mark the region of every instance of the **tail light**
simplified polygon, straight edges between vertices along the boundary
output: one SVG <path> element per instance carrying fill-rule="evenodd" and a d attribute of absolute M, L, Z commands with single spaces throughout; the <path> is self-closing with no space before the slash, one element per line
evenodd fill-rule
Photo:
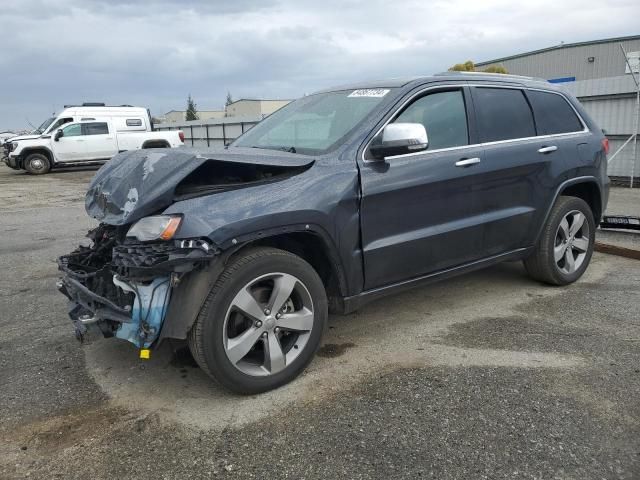
<path fill-rule="evenodd" d="M 610 147 L 609 144 L 609 139 L 605 137 L 606 138 L 603 138 L 601 143 L 603 149 L 606 155 L 607 153 L 608 155 Z"/>
<path fill-rule="evenodd" d="M 182 131 L 178 131 L 179 137 L 182 143 L 183 141 L 183 144 L 185 139 L 184 132 Z M 607 150 L 608 152 L 608 147 Z"/>

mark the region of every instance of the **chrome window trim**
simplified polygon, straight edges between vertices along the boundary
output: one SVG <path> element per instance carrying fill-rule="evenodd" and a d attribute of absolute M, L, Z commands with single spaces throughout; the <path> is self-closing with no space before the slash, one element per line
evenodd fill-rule
<path fill-rule="evenodd" d="M 361 153 L 361 159 L 363 163 L 375 163 L 381 160 L 369 160 L 365 158 L 365 154 L 374 138 L 382 131 L 401 110 L 416 98 L 431 90 L 445 89 L 455 87 L 461 89 L 465 87 L 500 88 L 539 91 L 559 95 L 569 104 L 583 126 L 583 130 L 579 131 L 555 134 L 534 136 L 464 145 L 453 147 L 422 151 L 384 157 L 384 160 L 388 160 L 450 151 L 489 146 L 500 144 L 536 140 L 569 136 L 575 136 L 590 132 L 589 128 L 580 114 L 569 100 L 564 93 L 556 91 L 540 88 L 517 85 L 499 85 L 476 83 L 446 83 L 427 87 L 417 92 L 400 105 L 389 118 L 376 132 L 367 143 Z"/>

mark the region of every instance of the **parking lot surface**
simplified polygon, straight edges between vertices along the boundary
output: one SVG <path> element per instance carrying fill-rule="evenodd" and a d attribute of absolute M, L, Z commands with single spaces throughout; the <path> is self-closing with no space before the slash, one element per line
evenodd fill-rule
<path fill-rule="evenodd" d="M 56 257 L 73 249 L 94 223 L 84 212 L 83 195 L 94 170 L 65 171 L 37 177 L 0 167 L 0 439 L 0 478 L 61 478 L 68 479 L 279 478 L 596 479 L 640 479 L 640 262 L 597 253 L 582 280 L 566 288 L 545 287 L 528 279 L 520 263 L 509 263 L 384 299 L 346 317 L 331 317 L 328 334 L 317 358 L 299 379 L 276 391 L 254 397 L 238 397 L 221 390 L 199 370 L 181 344 L 166 344 L 146 362 L 138 360 L 135 348 L 124 341 L 102 340 L 84 346 L 75 341 L 63 298 L 55 289 Z"/>

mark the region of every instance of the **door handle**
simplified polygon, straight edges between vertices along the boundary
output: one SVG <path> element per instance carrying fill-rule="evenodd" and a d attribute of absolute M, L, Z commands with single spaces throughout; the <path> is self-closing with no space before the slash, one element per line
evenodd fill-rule
<path fill-rule="evenodd" d="M 559 148 L 556 146 L 546 146 L 539 149 L 538 148 L 538 153 L 540 153 L 544 154 L 553 152 L 557 150 Z"/>
<path fill-rule="evenodd" d="M 480 158 L 476 157 L 472 158 L 462 159 L 455 163 L 455 166 L 460 167 L 467 167 L 480 163 Z"/>

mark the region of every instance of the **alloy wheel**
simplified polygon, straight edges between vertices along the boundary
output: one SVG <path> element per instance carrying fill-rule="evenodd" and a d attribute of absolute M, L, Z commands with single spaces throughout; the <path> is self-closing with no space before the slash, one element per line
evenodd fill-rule
<path fill-rule="evenodd" d="M 295 360 L 305 348 L 314 325 L 314 310 L 311 296 L 306 286 L 295 276 L 284 273 L 270 273 L 251 280 L 236 294 L 227 311 L 223 327 L 223 339 L 225 352 L 230 362 L 240 371 L 250 376 L 265 376 L 275 374 L 283 370 Z"/>
<path fill-rule="evenodd" d="M 588 253 L 590 241 L 589 233 L 589 223 L 583 213 L 577 210 L 572 210 L 565 215 L 559 225 L 556 234 L 554 246 L 554 259 L 559 270 L 563 273 L 568 274 L 572 274 L 581 267 Z"/>

